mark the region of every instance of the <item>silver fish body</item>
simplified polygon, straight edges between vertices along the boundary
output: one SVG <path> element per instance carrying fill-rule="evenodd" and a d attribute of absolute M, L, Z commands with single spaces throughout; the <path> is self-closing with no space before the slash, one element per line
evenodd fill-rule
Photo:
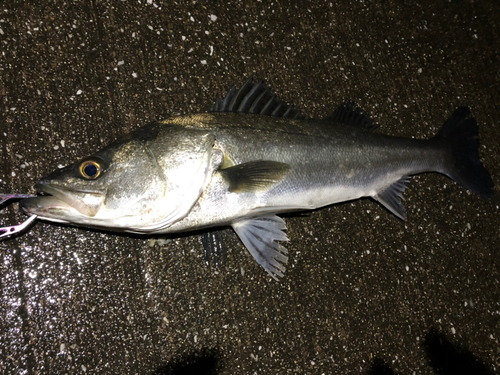
<path fill-rule="evenodd" d="M 223 101 L 218 100 L 215 112 L 177 117 L 149 125 L 112 144 L 88 158 L 54 172 L 40 181 L 36 188 L 48 195 L 22 200 L 20 206 L 24 212 L 44 220 L 137 233 L 174 233 L 221 226 L 232 226 L 248 250 L 272 277 L 284 276 L 287 249 L 276 241 L 286 241 L 285 224 L 276 214 L 317 208 L 363 197 L 372 197 L 400 218 L 407 219 L 400 199 L 409 176 L 425 172 L 436 172 L 444 174 L 483 196 L 491 196 L 493 183 L 478 157 L 477 125 L 467 108 L 458 108 L 435 137 L 428 140 L 419 140 L 388 136 L 371 131 L 371 121 L 357 109 L 346 104 L 325 120 L 307 119 L 293 108 L 273 99 L 261 99 L 269 93 L 260 83 L 255 84 L 250 80 L 239 90 L 232 89 Z M 273 115 L 284 105 L 285 113 L 278 117 L 268 116 L 271 107 L 275 107 Z M 286 118 L 291 112 L 296 119 Z"/>
<path fill-rule="evenodd" d="M 256 217 L 264 214 L 316 209 L 324 206 L 368 196 L 373 197 L 406 176 L 424 172 L 435 172 L 446 173 L 452 160 L 448 151 L 438 140 L 418 140 L 394 137 L 373 133 L 359 127 L 306 120 L 297 120 L 233 113 L 194 115 L 191 123 L 200 123 L 213 134 L 216 141 L 214 145 L 215 153 L 221 152 L 220 160 L 230 159 L 229 165 L 244 165 L 250 163 L 271 161 L 288 165 L 290 170 L 274 183 L 246 191 L 230 192 L 228 183 L 221 172 L 225 170 L 220 164 L 216 166 L 209 183 L 189 214 L 168 228 L 169 233 L 217 225 L 228 225 L 242 218 Z M 397 212 L 398 216 L 404 218 L 404 213 Z M 269 167 L 272 176 L 272 163 Z"/>

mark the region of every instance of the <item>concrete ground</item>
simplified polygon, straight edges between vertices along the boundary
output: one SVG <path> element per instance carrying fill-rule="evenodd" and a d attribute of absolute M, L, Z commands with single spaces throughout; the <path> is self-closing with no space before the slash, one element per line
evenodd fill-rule
<path fill-rule="evenodd" d="M 29 233 L 0 243 L 0 374 L 177 374 L 190 372 L 205 374 L 457 374 L 461 373 L 490 374 L 500 371 L 500 217 L 498 188 L 491 200 L 470 193 L 442 175 L 430 174 L 413 178 L 405 194 L 408 222 L 401 222 L 375 202 L 366 199 L 333 206 L 304 215 L 287 218 L 290 260 L 286 276 L 278 283 L 271 279 L 232 235 L 225 238 L 229 256 L 219 271 L 204 265 L 200 235 L 175 237 L 169 243 L 39 222 Z M 38 179 L 54 169 L 87 156 L 118 137 L 153 120 L 179 114 L 206 111 L 232 83 L 240 85 L 252 74 L 265 81 L 283 99 L 315 117 L 326 116 L 344 99 L 354 100 L 381 125 L 378 131 L 393 135 L 430 138 L 458 105 L 469 105 L 480 126 L 481 157 L 498 187 L 500 179 L 500 5 L 498 1 L 426 1 L 422 2 L 312 1 L 288 5 L 280 1 L 109 2 L 95 1 L 35 2 L 10 1 L 0 4 L 0 138 L 1 142 L 0 193 L 30 193 Z M 11 207 L 2 210 L 0 225 L 10 225 L 25 219 Z"/>

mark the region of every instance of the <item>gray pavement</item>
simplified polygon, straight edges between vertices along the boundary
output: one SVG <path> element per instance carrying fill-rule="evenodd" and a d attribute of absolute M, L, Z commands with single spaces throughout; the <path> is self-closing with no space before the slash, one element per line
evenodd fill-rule
<path fill-rule="evenodd" d="M 28 234 L 0 243 L 0 374 L 161 374 L 193 372 L 203 374 L 488 374 L 500 371 L 500 339 L 499 194 L 488 200 L 469 193 L 444 176 L 428 174 L 413 178 L 404 196 L 409 218 L 405 224 L 369 199 L 337 205 L 300 216 L 287 217 L 290 261 L 286 275 L 278 284 L 267 275 L 233 236 L 227 235 L 228 258 L 218 271 L 205 265 L 199 235 L 175 237 L 166 242 L 38 222 Z M 178 114 L 206 111 L 231 84 L 241 85 L 251 74 L 265 81 L 284 100 L 317 117 L 326 116 L 344 99 L 354 100 L 380 124 L 380 133 L 421 138 L 431 137 L 458 105 L 469 105 L 480 125 L 481 157 L 497 186 L 500 180 L 500 10 L 499 1 L 351 2 L 212 1 L 162 2 L 154 0 L 120 2 L 95 1 L 3 2 L 0 6 L 0 193 L 30 193 L 40 176 L 90 154 L 120 136 L 151 121 Z M 23 216 L 10 207 L 0 215 L 1 226 L 21 222 Z"/>

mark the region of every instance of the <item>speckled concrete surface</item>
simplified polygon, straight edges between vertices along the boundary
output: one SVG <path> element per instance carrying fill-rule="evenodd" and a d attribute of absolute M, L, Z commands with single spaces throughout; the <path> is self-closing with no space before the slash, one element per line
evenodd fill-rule
<path fill-rule="evenodd" d="M 205 266 L 199 236 L 181 236 L 166 244 L 151 247 L 148 239 L 38 223 L 28 234 L 0 243 L 0 372 L 6 374 L 54 374 L 58 373 L 121 374 L 186 373 L 248 374 L 337 373 L 457 374 L 461 371 L 486 374 L 500 371 L 499 194 L 489 201 L 471 194 L 439 174 L 414 177 L 405 195 L 409 221 L 404 224 L 369 199 L 342 204 L 297 217 L 287 218 L 291 261 L 286 277 L 278 283 L 269 278 L 234 237 L 226 237 L 229 253 L 224 267 L 217 271 Z M 30 192 L 38 178 L 59 166 L 86 156 L 121 135 L 152 120 L 181 113 L 206 111 L 231 83 L 241 84 L 251 74 L 264 79 L 282 98 L 314 116 L 326 116 L 341 100 L 352 99 L 368 111 L 389 135 L 431 137 L 457 105 L 469 105 L 480 124 L 481 156 L 497 185 L 500 180 L 500 6 L 497 1 L 405 2 L 305 2 L 291 5 L 276 1 L 161 2 L 140 0 L 134 2 L 66 1 L 38 3 L 10 1 L 0 5 L 0 137 L 1 141 L 0 192 Z M 21 221 L 23 216 L 8 208 L 0 217 L 1 226 Z"/>

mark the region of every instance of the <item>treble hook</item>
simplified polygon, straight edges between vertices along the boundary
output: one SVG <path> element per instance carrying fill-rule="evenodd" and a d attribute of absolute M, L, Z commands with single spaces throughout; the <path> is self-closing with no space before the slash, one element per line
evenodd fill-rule
<path fill-rule="evenodd" d="M 12 226 L 0 228 L 0 240 L 4 238 L 9 237 L 15 234 L 20 233 L 26 230 L 37 217 L 37 215 L 31 215 L 27 220 L 20 224 Z M 0 207 L 6 202 L 10 200 L 18 200 L 28 198 L 36 197 L 37 196 L 26 194 L 7 194 L 3 195 L 0 195 Z"/>

